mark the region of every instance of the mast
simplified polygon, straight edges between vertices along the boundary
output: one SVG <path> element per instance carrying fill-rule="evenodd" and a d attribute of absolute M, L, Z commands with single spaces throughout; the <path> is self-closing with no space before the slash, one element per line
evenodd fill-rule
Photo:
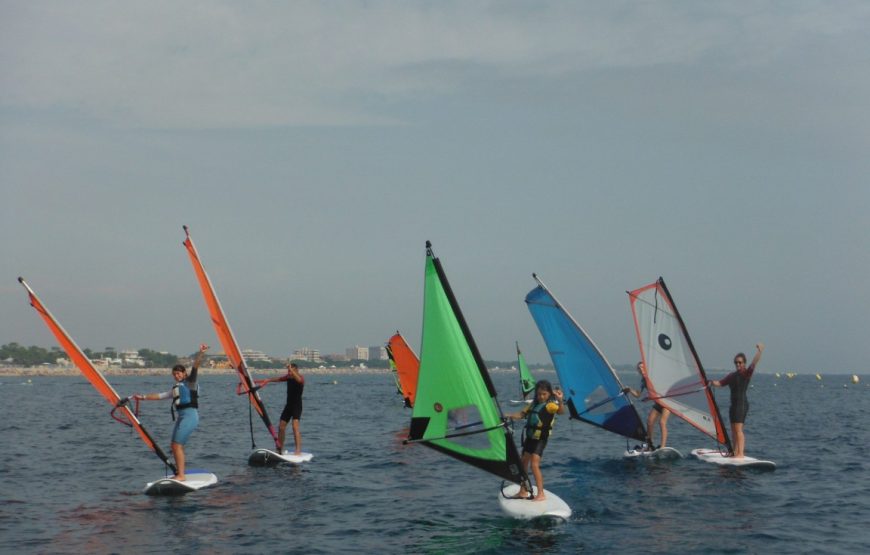
<path fill-rule="evenodd" d="M 269 418 L 268 413 L 250 374 L 246 363 L 216 294 L 213 285 L 202 264 L 189 232 L 188 226 L 183 226 L 186 237 L 183 243 L 188 253 L 207 308 L 209 312 L 217 336 L 229 361 L 237 371 L 240 381 L 240 394 L 246 393 L 251 405 L 260 416 L 266 428 L 272 437 L 277 449 L 278 446 L 278 436 Z"/>
<path fill-rule="evenodd" d="M 119 395 L 101 373 L 94 367 L 92 363 L 71 337 L 42 303 L 34 292 L 21 276 L 17 279 L 28 292 L 30 303 L 41 317 L 58 342 L 76 366 L 103 398 L 124 415 L 146 445 L 175 473 L 177 469 L 142 424 L 126 402 L 126 399 L 122 401 Z"/>

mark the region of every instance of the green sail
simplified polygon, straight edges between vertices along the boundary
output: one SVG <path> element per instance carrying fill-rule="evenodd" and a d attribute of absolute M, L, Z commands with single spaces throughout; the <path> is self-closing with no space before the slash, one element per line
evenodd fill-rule
<path fill-rule="evenodd" d="M 495 398 L 496 393 L 482 359 L 456 302 L 438 259 L 427 249 L 424 295 L 423 333 L 417 394 L 413 409 L 409 441 L 421 441 L 425 445 L 511 481 L 519 483 L 529 480 L 522 469 L 510 429 L 503 424 L 502 415 Z"/>
<path fill-rule="evenodd" d="M 535 389 L 536 381 L 533 377 L 520 350 L 517 342 L 516 346 L 517 352 L 519 372 L 520 376 L 521 392 L 524 399 L 530 393 Z"/>

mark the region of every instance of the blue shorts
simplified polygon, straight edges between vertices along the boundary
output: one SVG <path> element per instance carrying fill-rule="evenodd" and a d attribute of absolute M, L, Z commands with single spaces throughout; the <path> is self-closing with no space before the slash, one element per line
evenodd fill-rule
<path fill-rule="evenodd" d="M 193 431 L 197 428 L 199 419 L 197 408 L 186 408 L 178 411 L 178 415 L 172 435 L 171 442 L 184 445 Z"/>

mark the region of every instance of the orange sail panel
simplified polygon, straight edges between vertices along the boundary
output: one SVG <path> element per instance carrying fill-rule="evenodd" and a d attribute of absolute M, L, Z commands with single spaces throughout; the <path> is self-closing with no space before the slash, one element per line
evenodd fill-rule
<path fill-rule="evenodd" d="M 23 279 L 19 277 L 19 282 L 24 286 L 28 293 L 31 304 L 44 321 L 47 326 L 71 360 L 93 386 L 113 407 L 117 407 L 121 400 L 120 396 L 97 369 L 69 335 L 40 301 L 35 293 Z M 168 458 L 139 421 L 129 405 L 125 404 L 118 408 L 137 432 L 145 444 L 153 451 L 175 472 L 175 467 L 170 463 Z"/>
<path fill-rule="evenodd" d="M 250 402 L 263 421 L 277 447 L 278 438 L 259 393 L 255 387 L 240 349 L 222 309 L 211 282 L 201 262 L 197 251 L 190 236 L 187 226 L 183 226 L 186 236 L 183 244 L 187 250 L 189 256 L 206 305 L 218 338 L 229 361 L 238 372 L 240 381 L 239 387 L 240 393 L 247 393 Z"/>
<path fill-rule="evenodd" d="M 419 359 L 407 343 L 401 334 L 398 332 L 390 338 L 388 344 L 388 351 L 392 358 L 395 365 L 402 393 L 406 401 L 408 407 L 413 407 L 416 396 L 417 384 L 419 369 Z"/>

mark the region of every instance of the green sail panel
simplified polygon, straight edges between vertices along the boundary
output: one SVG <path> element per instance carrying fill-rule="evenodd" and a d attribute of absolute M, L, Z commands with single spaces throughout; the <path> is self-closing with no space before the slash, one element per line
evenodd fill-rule
<path fill-rule="evenodd" d="M 529 369 L 517 341 L 516 346 L 518 361 L 518 365 L 520 377 L 520 382 L 521 392 L 524 400 L 535 388 L 536 382 Z"/>
<path fill-rule="evenodd" d="M 413 409 L 409 440 L 422 442 L 427 446 L 511 481 L 519 483 L 529 480 L 521 468 L 520 459 L 509 428 L 504 425 L 493 385 L 437 258 L 427 249 L 424 294 L 423 334 L 417 392 Z"/>

